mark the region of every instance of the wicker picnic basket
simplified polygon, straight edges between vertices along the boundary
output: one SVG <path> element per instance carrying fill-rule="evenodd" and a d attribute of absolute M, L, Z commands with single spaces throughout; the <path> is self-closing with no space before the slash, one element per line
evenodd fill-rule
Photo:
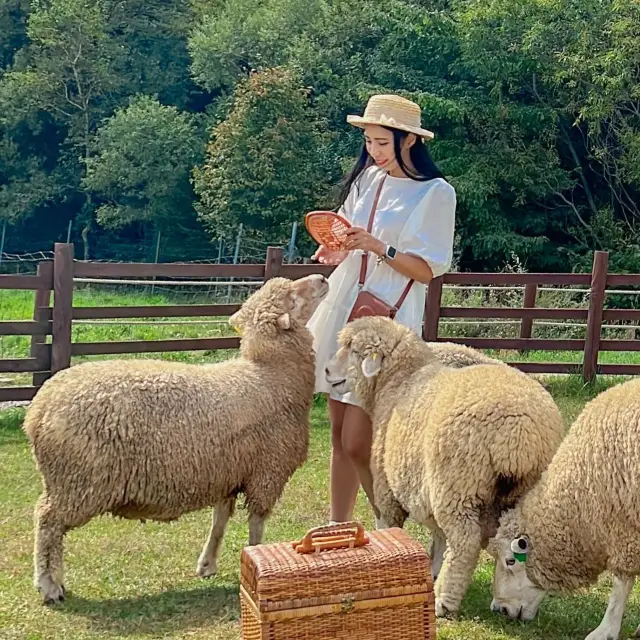
<path fill-rule="evenodd" d="M 242 550 L 240 591 L 243 640 L 433 640 L 436 636 L 434 599 L 429 558 L 422 545 L 410 538 L 404 530 L 397 528 L 365 533 L 360 523 L 351 522 L 311 529 L 301 541 L 250 546 Z"/>

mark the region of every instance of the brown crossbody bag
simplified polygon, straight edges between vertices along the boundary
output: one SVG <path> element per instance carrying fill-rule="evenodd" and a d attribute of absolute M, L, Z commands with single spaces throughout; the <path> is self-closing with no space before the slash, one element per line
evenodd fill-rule
<path fill-rule="evenodd" d="M 409 281 L 395 305 L 390 306 L 378 297 L 368 291 L 362 291 L 365 282 L 368 262 L 368 252 L 363 252 L 358 285 L 360 290 L 349 317 L 348 322 L 360 317 L 369 316 L 383 316 L 394 319 L 399 309 L 409 292 L 414 282 L 413 278 Z M 386 177 L 385 175 L 380 184 L 376 193 L 369 218 L 367 227 L 367 231 L 371 233 L 376 210 L 378 202 Z"/>

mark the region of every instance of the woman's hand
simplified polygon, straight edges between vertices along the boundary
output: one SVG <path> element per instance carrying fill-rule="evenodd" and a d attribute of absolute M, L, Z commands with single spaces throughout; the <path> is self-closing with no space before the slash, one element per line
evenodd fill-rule
<path fill-rule="evenodd" d="M 346 231 L 346 236 L 343 246 L 347 251 L 360 250 L 371 252 L 379 256 L 383 255 L 385 251 L 385 247 L 384 243 L 374 237 L 364 229 L 360 227 L 352 227 Z"/>
<path fill-rule="evenodd" d="M 333 251 L 321 245 L 312 257 L 312 259 L 322 264 L 331 265 L 339 265 L 347 256 L 348 251 Z"/>

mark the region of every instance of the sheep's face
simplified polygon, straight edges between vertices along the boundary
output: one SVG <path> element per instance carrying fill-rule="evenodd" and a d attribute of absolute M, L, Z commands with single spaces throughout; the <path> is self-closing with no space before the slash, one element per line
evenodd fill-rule
<path fill-rule="evenodd" d="M 380 317 L 366 317 L 354 321 L 346 326 L 339 335 L 340 348 L 328 364 L 325 373 L 326 380 L 340 395 L 355 390 L 357 385 L 372 385 L 380 373 L 386 360 L 390 358 L 396 348 L 406 336 L 407 329 L 401 325 L 388 318 Z"/>
<path fill-rule="evenodd" d="M 320 303 L 328 293 L 329 287 L 327 279 L 319 274 L 313 274 L 295 281 L 283 278 L 273 278 L 247 299 L 240 309 L 229 318 L 229 324 L 241 335 L 246 333 L 261 334 L 272 334 L 279 331 L 289 331 L 293 326 L 305 326 Z"/>
<path fill-rule="evenodd" d="M 290 310 L 290 314 L 298 324 L 306 325 L 322 300 L 325 298 L 329 290 L 329 284 L 327 279 L 323 276 L 319 274 L 313 274 L 311 275 L 291 282 L 291 291 L 289 296 Z"/>
<path fill-rule="evenodd" d="M 327 365 L 325 372 L 325 376 L 327 381 L 336 392 L 341 395 L 352 391 L 355 385 L 354 367 L 358 366 L 356 360 L 356 355 L 344 347 L 341 347 Z"/>
<path fill-rule="evenodd" d="M 496 561 L 493 583 L 493 599 L 491 605 L 492 610 L 517 620 L 531 621 L 536 617 L 540 606 L 547 593 L 539 587 L 528 577 L 526 568 L 527 558 L 530 551 L 530 542 L 525 536 L 511 537 L 500 536 L 500 532 L 491 542 L 487 550 L 495 557 Z"/>

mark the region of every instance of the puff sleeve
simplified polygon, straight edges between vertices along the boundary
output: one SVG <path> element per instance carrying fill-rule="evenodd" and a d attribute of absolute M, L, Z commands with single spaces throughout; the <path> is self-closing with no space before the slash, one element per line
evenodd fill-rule
<path fill-rule="evenodd" d="M 398 249 L 402 252 L 422 258 L 428 263 L 433 272 L 434 277 L 440 276 L 447 272 L 452 262 L 455 224 L 456 196 L 454 188 L 444 180 L 439 180 L 428 191 L 409 217 L 403 228 L 398 241 Z"/>

